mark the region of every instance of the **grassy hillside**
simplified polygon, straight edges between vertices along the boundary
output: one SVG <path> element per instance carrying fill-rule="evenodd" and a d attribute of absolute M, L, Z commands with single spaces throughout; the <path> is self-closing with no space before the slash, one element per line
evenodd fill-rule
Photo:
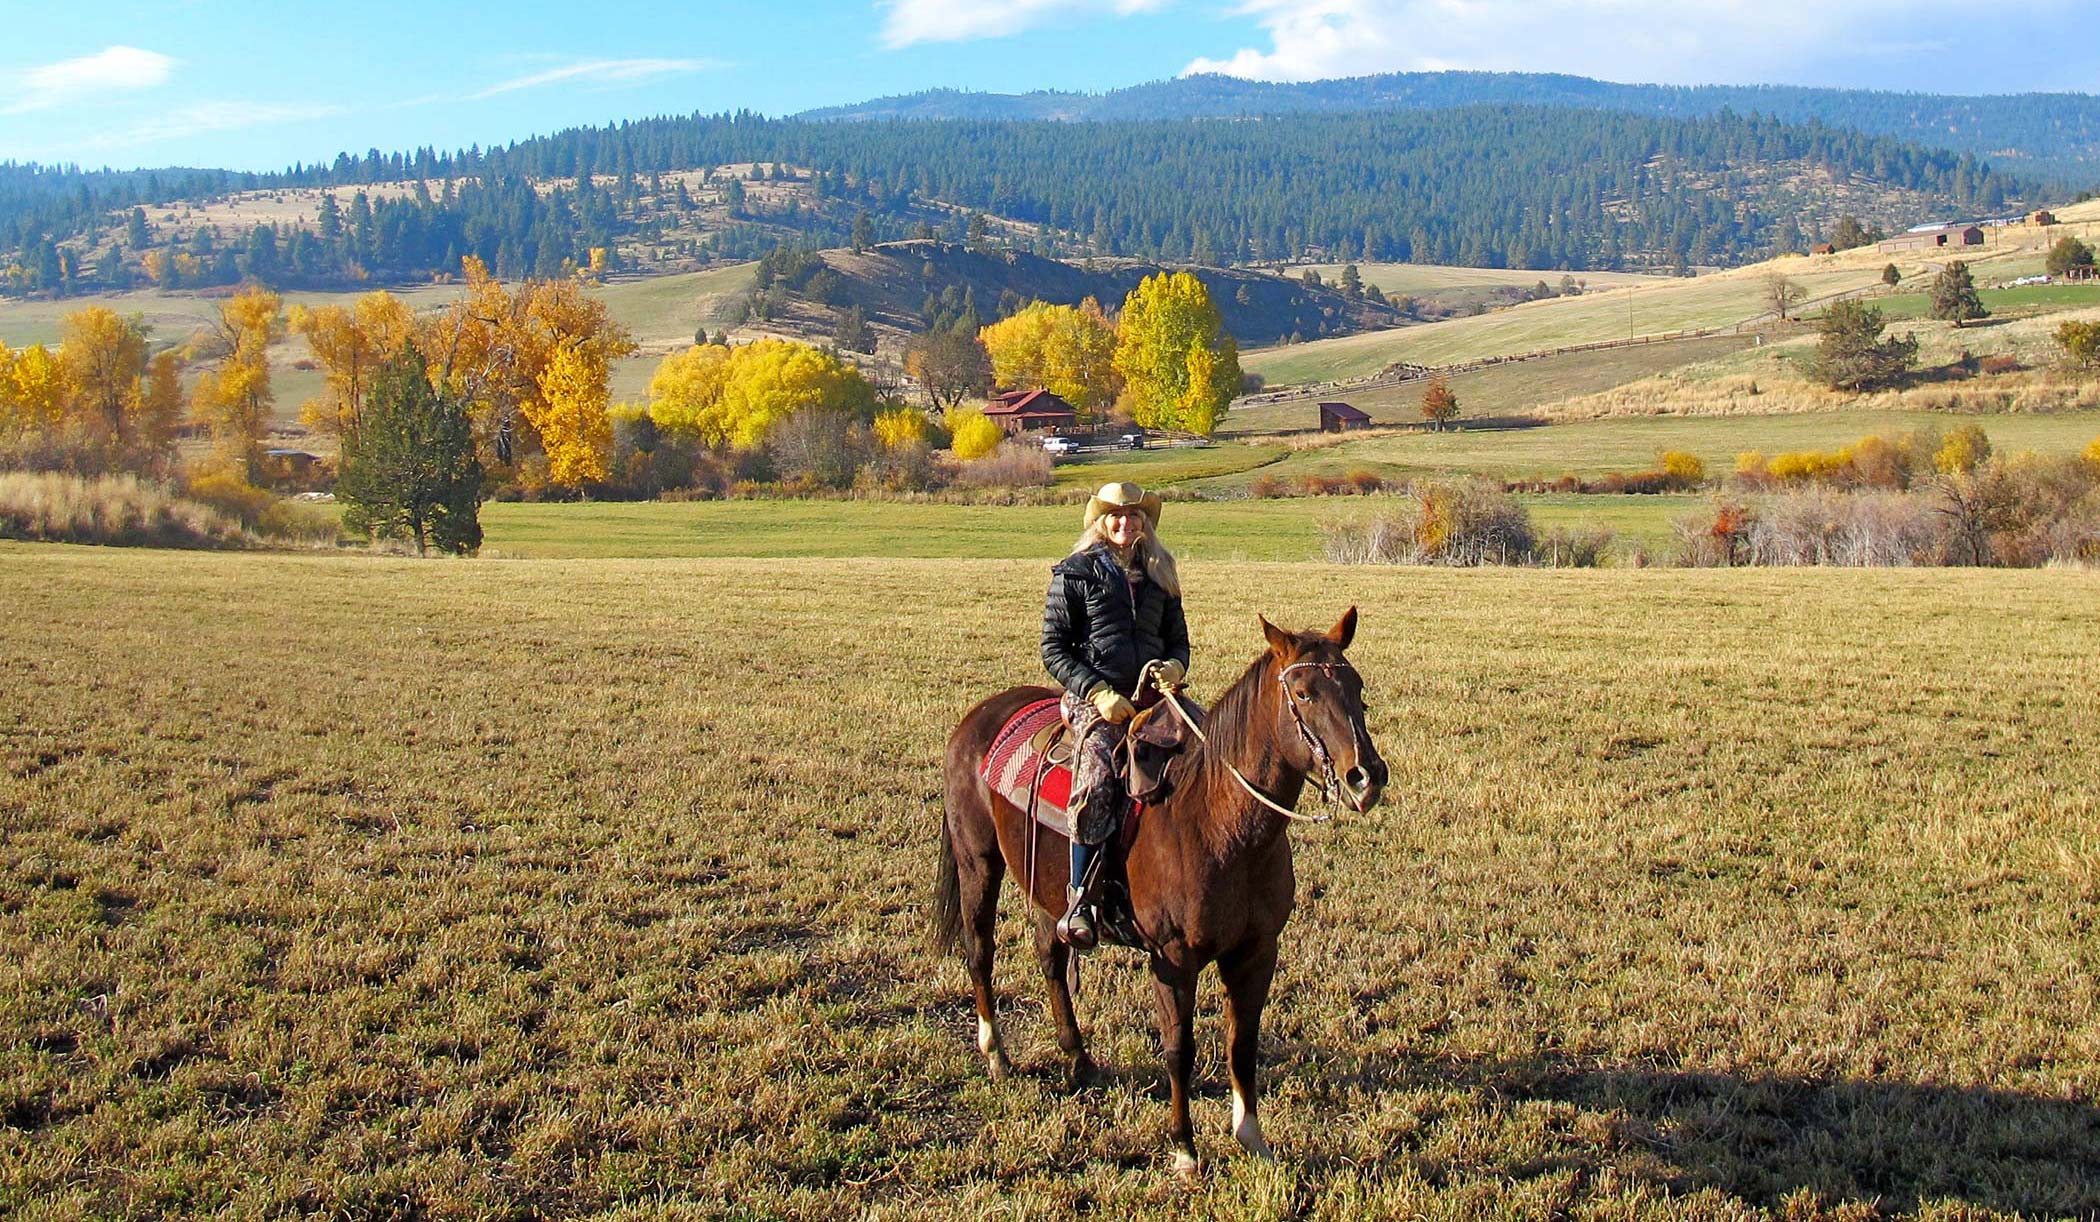
<path fill-rule="evenodd" d="M 1216 989 L 1203 989 L 1195 1114 L 1207 1172 L 1184 1189 L 1165 1170 L 1149 982 L 1137 959 L 1110 951 L 1089 964 L 1080 1011 L 1107 1080 L 1066 1094 L 1012 894 L 999 927 L 1003 1021 L 1021 1072 L 999 1086 L 983 1079 L 960 967 L 922 950 L 944 734 L 988 689 L 1036 677 L 1041 561 L 413 562 L 0 547 L 0 660 L 19 693 L 0 727 L 0 877 L 0 1212 L 25 1219 L 192 1214 L 933 1216 L 1273 1217 L 1308 1201 L 1339 1216 L 1755 1216 L 1755 1210 L 2077 1215 L 2100 1211 L 2089 909 L 2100 889 L 2087 738 L 2100 712 L 2091 573 L 1455 572 L 1190 564 L 1196 694 L 1209 698 L 1260 645 L 1255 614 L 1306 626 L 1364 607 L 1356 648 L 1393 789 L 1373 815 L 1293 831 L 1298 898 L 1264 1035 L 1264 1118 L 1280 1167 L 1228 1155 Z"/>
<path fill-rule="evenodd" d="M 1643 335 L 1748 324 L 1768 317 L 1767 280 L 1775 273 L 1799 284 L 1813 301 L 1840 293 L 1880 291 L 1880 272 L 1892 260 L 1905 277 L 1905 290 L 1920 290 L 1943 263 L 1955 258 L 1967 260 L 1982 284 L 2040 272 L 2045 246 L 2065 235 L 2085 233 L 2087 211 L 2066 209 L 2060 216 L 2079 222 L 2046 229 L 2012 227 L 1987 230 L 1986 246 L 1951 252 L 1886 254 L 1871 247 L 1830 256 L 1790 256 L 1751 266 L 1685 279 L 1651 279 L 1577 297 L 1534 302 L 1492 313 L 1392 331 L 1343 337 L 1242 353 L 1242 366 L 1276 386 L 1366 376 L 1394 362 L 1441 365 Z"/>

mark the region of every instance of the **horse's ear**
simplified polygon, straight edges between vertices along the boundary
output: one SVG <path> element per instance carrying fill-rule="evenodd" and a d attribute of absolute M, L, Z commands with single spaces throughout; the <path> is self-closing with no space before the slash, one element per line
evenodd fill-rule
<path fill-rule="evenodd" d="M 1326 636 L 1341 649 L 1347 649 L 1353 640 L 1356 631 L 1358 615 L 1356 606 L 1351 605 Z"/>
<path fill-rule="evenodd" d="M 1263 632 L 1272 652 L 1280 658 L 1290 658 L 1297 649 L 1290 634 L 1272 624 L 1264 617 L 1258 616 Z"/>

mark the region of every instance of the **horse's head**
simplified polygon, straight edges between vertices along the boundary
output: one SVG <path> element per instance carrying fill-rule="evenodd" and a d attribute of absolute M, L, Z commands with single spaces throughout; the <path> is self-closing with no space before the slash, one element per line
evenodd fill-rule
<path fill-rule="evenodd" d="M 1331 779 L 1352 810 L 1361 813 L 1376 805 L 1389 778 L 1389 770 L 1368 734 L 1362 680 L 1345 655 L 1357 625 L 1357 610 L 1352 605 L 1327 633 L 1297 633 L 1278 628 L 1262 617 L 1261 624 L 1270 648 L 1281 716 L 1288 726 L 1279 733 L 1288 761 L 1323 785 Z"/>

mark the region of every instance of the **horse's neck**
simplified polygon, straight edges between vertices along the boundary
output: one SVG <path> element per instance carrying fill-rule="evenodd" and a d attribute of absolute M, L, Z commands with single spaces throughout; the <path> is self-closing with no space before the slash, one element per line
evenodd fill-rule
<path fill-rule="evenodd" d="M 1283 743 L 1275 733 L 1230 736 L 1242 744 L 1235 758 L 1207 758 L 1187 796 L 1195 817 L 1187 822 L 1200 836 L 1206 855 L 1222 863 L 1266 848 L 1283 834 L 1288 820 L 1251 795 L 1232 777 L 1234 768 L 1249 784 L 1286 809 L 1295 807 L 1307 775 L 1287 762 Z M 1270 713 L 1266 697 L 1271 673 L 1265 665 L 1245 714 L 1260 724 Z"/>

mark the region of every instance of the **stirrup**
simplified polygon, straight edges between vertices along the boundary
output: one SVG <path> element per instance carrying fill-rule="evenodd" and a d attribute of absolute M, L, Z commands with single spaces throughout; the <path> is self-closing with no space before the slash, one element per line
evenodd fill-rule
<path fill-rule="evenodd" d="M 1098 946 L 1098 936 L 1086 898 L 1086 892 L 1079 888 L 1068 888 L 1068 912 L 1057 922 L 1056 932 L 1059 939 L 1080 953 L 1090 952 Z"/>

